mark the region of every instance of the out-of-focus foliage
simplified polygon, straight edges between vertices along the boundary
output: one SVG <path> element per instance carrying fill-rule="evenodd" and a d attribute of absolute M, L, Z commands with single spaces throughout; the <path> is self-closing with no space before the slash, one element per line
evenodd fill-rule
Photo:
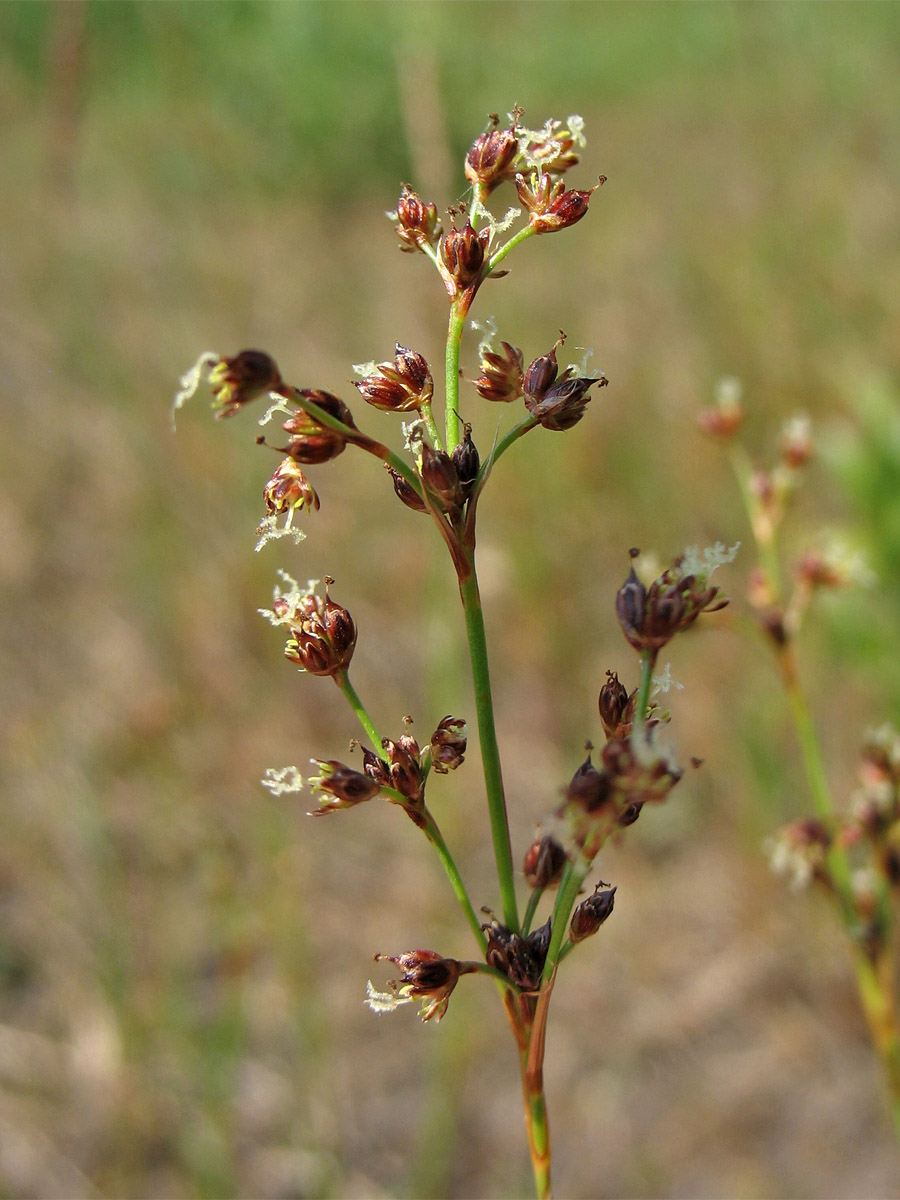
<path fill-rule="evenodd" d="M 323 502 L 300 549 L 251 552 L 271 455 L 255 447 L 252 413 L 217 425 L 199 403 L 169 429 L 168 399 L 198 352 L 266 348 L 294 384 L 332 389 L 354 405 L 350 363 L 390 358 L 396 340 L 425 354 L 439 378 L 445 300 L 425 259 L 399 254 L 385 216 L 405 179 L 443 207 L 463 193 L 462 154 L 489 114 L 523 104 L 529 123 L 580 112 L 589 138 L 573 187 L 610 177 L 577 229 L 529 243 L 478 302 L 529 358 L 550 348 L 561 326 L 612 380 L 571 434 L 533 434 L 500 462 L 482 504 L 479 548 L 514 834 L 522 851 L 597 728 L 596 695 L 607 669 L 630 669 L 611 606 L 634 544 L 668 557 L 690 544 L 746 539 L 740 505 L 720 453 L 693 422 L 723 373 L 743 378 L 750 449 L 764 457 L 785 417 L 802 407 L 830 434 L 828 460 L 811 468 L 794 523 L 797 550 L 821 524 L 850 524 L 882 581 L 866 593 L 835 596 L 802 654 L 839 791 L 846 792 L 861 730 L 898 712 L 897 364 L 900 359 L 900 10 L 896 5 L 112 3 L 0 4 L 0 101 L 4 114 L 0 228 L 0 667 L 3 677 L 0 843 L 0 1191 L 49 1195 L 508 1195 L 526 1191 L 515 1064 L 476 987 L 459 989 L 437 1034 L 362 1007 L 371 954 L 427 944 L 466 957 L 446 886 L 408 822 L 372 806 L 307 823 L 304 801 L 273 800 L 256 784 L 266 766 L 342 756 L 353 730 L 334 687 L 293 673 L 255 609 L 268 603 L 277 565 L 303 579 L 331 573 L 360 630 L 355 681 L 392 737 L 410 711 L 422 736 L 448 711 L 470 714 L 452 574 L 425 521 L 398 505 L 385 475 L 349 452 L 314 475 Z M 775 823 L 808 807 L 773 668 L 731 628 L 746 611 L 737 598 L 731 616 L 685 640 L 672 664 L 681 754 L 707 760 L 601 867 L 618 887 L 615 916 L 576 960 L 554 999 L 547 1073 L 560 1194 L 886 1194 L 896 1180 L 896 1154 L 836 939 L 825 913 L 769 880 L 758 844 Z M 481 901 L 485 843 L 475 750 L 439 800 L 437 814 Z M 463 389 L 479 445 L 492 442 L 498 415 Z M 391 418 L 365 411 L 359 423 L 397 444 Z M 738 598 L 750 563 L 739 558 L 720 582 Z"/>

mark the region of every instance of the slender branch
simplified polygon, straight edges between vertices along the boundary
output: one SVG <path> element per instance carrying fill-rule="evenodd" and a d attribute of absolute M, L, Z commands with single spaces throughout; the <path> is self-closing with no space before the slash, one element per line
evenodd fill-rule
<path fill-rule="evenodd" d="M 388 757 L 382 743 L 382 739 L 367 711 L 351 682 L 347 669 L 336 673 L 333 677 L 337 685 L 349 703 L 366 734 L 374 750 L 383 761 L 388 762 Z"/>
<path fill-rule="evenodd" d="M 421 827 L 425 835 L 436 850 L 460 905 L 482 953 L 486 952 L 487 940 L 481 926 L 481 922 L 472 904 L 459 871 L 434 817 L 426 808 L 425 813 L 425 822 Z"/>
<path fill-rule="evenodd" d="M 474 562 L 472 557 L 469 577 L 459 582 L 464 611 L 472 674 L 483 771 L 495 859 L 505 924 L 514 932 L 519 926 L 506 804 L 503 786 L 501 765 L 496 733 L 484 621 Z"/>
<path fill-rule="evenodd" d="M 445 363 L 445 430 L 447 451 L 451 453 L 460 440 L 459 395 L 459 367 L 461 342 L 468 305 L 461 305 L 459 297 L 451 303 L 446 346 Z"/>

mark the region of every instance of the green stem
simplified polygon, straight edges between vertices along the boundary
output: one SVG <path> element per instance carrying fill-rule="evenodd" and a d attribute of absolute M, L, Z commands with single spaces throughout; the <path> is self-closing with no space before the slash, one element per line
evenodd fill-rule
<path fill-rule="evenodd" d="M 526 1082 L 524 1086 L 526 1110 L 526 1117 L 537 1200 L 548 1200 L 552 1195 L 550 1171 L 551 1164 L 549 1130 L 544 1092 L 542 1087 L 538 1090 L 531 1090 Z"/>
<path fill-rule="evenodd" d="M 373 748 L 383 761 L 388 762 L 387 754 L 382 745 L 382 739 L 350 680 L 348 673 L 345 669 L 335 674 L 333 678 L 350 705 L 366 734 Z"/>
<path fill-rule="evenodd" d="M 635 721 L 642 726 L 646 719 L 649 706 L 650 696 L 656 653 L 648 650 L 643 650 L 640 655 L 641 667 L 641 675 L 635 709 Z"/>
<path fill-rule="evenodd" d="M 433 416 L 432 408 L 430 403 L 423 403 L 419 410 L 420 415 L 425 425 L 434 448 L 438 450 L 442 450 L 442 444 L 439 432 Z"/>
<path fill-rule="evenodd" d="M 495 725 L 485 629 L 474 561 L 471 556 L 471 570 L 466 578 L 459 582 L 464 611 L 472 674 L 483 771 L 495 859 L 505 924 L 515 933 L 519 927 L 508 822 L 500 758 Z"/>
<path fill-rule="evenodd" d="M 499 440 L 481 468 L 475 486 L 475 491 L 479 488 L 498 459 L 522 436 L 538 425 L 538 420 L 529 415 L 520 421 Z"/>
<path fill-rule="evenodd" d="M 514 235 L 502 246 L 497 251 L 489 260 L 485 273 L 486 275 L 490 274 L 503 259 L 517 246 L 536 232 L 533 226 L 528 224 Z"/>
<path fill-rule="evenodd" d="M 465 322 L 465 310 L 461 310 L 459 299 L 451 302 L 446 346 L 445 365 L 445 429 L 447 450 L 450 454 L 460 441 L 459 392 L 459 369 L 461 341 Z"/>
<path fill-rule="evenodd" d="M 569 918 L 576 902 L 581 886 L 590 868 L 590 863 L 581 856 L 574 862 L 570 859 L 566 864 L 560 882 L 552 917 L 551 937 L 543 971 L 543 986 L 546 986 L 557 966 L 567 931 Z"/>
<path fill-rule="evenodd" d="M 544 890 L 543 886 L 533 888 L 528 900 L 522 923 L 522 936 L 527 936 L 531 929 L 532 923 L 540 900 Z"/>
<path fill-rule="evenodd" d="M 425 813 L 425 823 L 422 827 L 423 832 L 437 852 L 455 894 L 482 953 L 486 952 L 487 940 L 481 926 L 481 922 L 471 902 L 459 871 L 434 818 L 426 808 Z"/>

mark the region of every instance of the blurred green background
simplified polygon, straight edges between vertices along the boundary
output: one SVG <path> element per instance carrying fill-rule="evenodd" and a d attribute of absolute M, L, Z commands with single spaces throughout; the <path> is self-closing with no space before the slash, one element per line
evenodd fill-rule
<path fill-rule="evenodd" d="M 446 299 L 425 259 L 400 254 L 386 217 L 404 179 L 443 209 L 463 194 L 462 157 L 489 114 L 522 104 L 529 124 L 581 113 L 589 144 L 569 186 L 610 178 L 577 229 L 526 244 L 475 307 L 532 358 L 564 328 L 612 380 L 569 435 L 534 434 L 500 463 L 481 507 L 480 549 L 516 859 L 598 729 L 595 697 L 608 667 L 632 683 L 635 671 L 611 607 L 633 544 L 669 558 L 688 544 L 744 541 L 746 551 L 720 577 L 736 603 L 672 647 L 674 739 L 706 764 L 602 857 L 601 874 L 619 885 L 615 917 L 562 971 L 551 1016 L 547 1079 L 560 1196 L 848 1196 L 897 1194 L 898 1160 L 838 931 L 825 906 L 770 879 L 759 845 L 769 831 L 808 806 L 773 666 L 739 630 L 752 555 L 738 498 L 719 449 L 696 432 L 695 417 L 724 373 L 744 381 L 750 450 L 769 454 L 781 422 L 801 407 L 813 416 L 825 453 L 812 469 L 793 526 L 797 549 L 824 527 L 847 527 L 880 576 L 874 588 L 829 599 L 802 656 L 838 795 L 853 790 L 853 755 L 865 726 L 900 717 L 900 372 L 900 11 L 896 4 L 94 3 L 0 5 L 0 281 L 0 534 L 3 804 L 0 810 L 0 1193 L 13 1196 L 516 1196 L 530 1191 L 515 1055 L 492 988 L 461 985 L 441 1026 L 421 1028 L 410 1009 L 378 1019 L 362 1005 L 372 954 L 426 945 L 466 958 L 472 949 L 443 875 L 400 812 L 372 805 L 311 824 L 309 797 L 273 799 L 258 785 L 265 766 L 342 756 L 355 729 L 335 689 L 284 664 L 280 636 L 259 619 L 280 565 L 302 580 L 330 573 L 361 631 L 353 675 L 380 726 L 396 737 L 408 712 L 422 741 L 447 711 L 472 716 L 454 579 L 428 524 L 398 505 L 378 464 L 350 452 L 312 475 L 323 500 L 304 544 L 252 551 L 262 486 L 277 460 L 255 446 L 252 415 L 217 425 L 198 402 L 169 430 L 169 402 L 180 375 L 202 350 L 268 349 L 292 382 L 353 396 L 350 363 L 389 358 L 396 340 L 440 363 Z M 479 904 L 496 904 L 474 744 L 466 766 L 429 796 Z M 464 391 L 465 412 L 483 449 L 503 415 Z M 399 445 L 396 421 L 353 405 L 363 427 Z"/>

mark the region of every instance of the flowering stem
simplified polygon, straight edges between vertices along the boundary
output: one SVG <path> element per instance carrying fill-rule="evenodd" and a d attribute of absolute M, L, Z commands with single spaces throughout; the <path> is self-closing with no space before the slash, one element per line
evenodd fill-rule
<path fill-rule="evenodd" d="M 425 425 L 432 442 L 433 447 L 438 450 L 442 450 L 442 444 L 439 432 L 433 416 L 432 408 L 430 402 L 423 402 L 419 409 L 420 415 Z"/>
<path fill-rule="evenodd" d="M 349 678 L 347 670 L 343 670 L 336 673 L 333 677 L 336 683 L 352 708 L 377 754 L 386 762 L 389 761 L 380 736 Z"/>
<path fill-rule="evenodd" d="M 543 887 L 534 887 L 529 898 L 522 923 L 522 936 L 527 936 L 531 929 L 532 922 L 544 889 Z"/>
<path fill-rule="evenodd" d="M 635 722 L 641 725 L 645 722 L 649 706 L 650 694 L 652 683 L 652 675 L 656 657 L 656 652 L 648 650 L 643 650 L 640 655 L 641 667 L 641 675 L 635 709 Z"/>
<path fill-rule="evenodd" d="M 590 868 L 590 862 L 580 856 L 576 861 L 567 861 L 560 881 L 552 918 L 550 941 L 543 971 L 543 984 L 545 987 L 553 974 L 559 961 L 570 915 L 574 906 L 582 884 Z"/>
<path fill-rule="evenodd" d="M 468 304 L 461 304 L 459 297 L 451 303 L 446 346 L 445 363 L 445 432 L 448 452 L 452 452 L 460 440 L 459 395 L 459 371 L 460 347 Z"/>
<path fill-rule="evenodd" d="M 529 415 L 516 424 L 496 445 L 482 466 L 475 486 L 476 490 L 480 487 L 495 463 L 503 453 L 521 437 L 526 433 L 537 426 L 539 422 L 535 417 Z"/>
<path fill-rule="evenodd" d="M 490 274 L 503 259 L 517 246 L 529 237 L 534 235 L 536 231 L 532 225 L 528 224 L 514 235 L 502 246 L 498 250 L 490 259 L 485 273 Z"/>
<path fill-rule="evenodd" d="M 478 917 L 471 902 L 461 876 L 432 813 L 425 809 L 425 822 L 421 827 L 425 835 L 437 852 L 461 908 L 483 954 L 487 947 L 487 940 Z M 489 970 L 484 963 L 478 968 Z"/>
<path fill-rule="evenodd" d="M 519 926 L 507 813 L 495 725 L 484 620 L 473 555 L 469 555 L 471 568 L 467 578 L 460 580 L 460 592 L 463 603 L 473 682 L 481 755 L 494 852 L 505 924 L 515 933 Z"/>

